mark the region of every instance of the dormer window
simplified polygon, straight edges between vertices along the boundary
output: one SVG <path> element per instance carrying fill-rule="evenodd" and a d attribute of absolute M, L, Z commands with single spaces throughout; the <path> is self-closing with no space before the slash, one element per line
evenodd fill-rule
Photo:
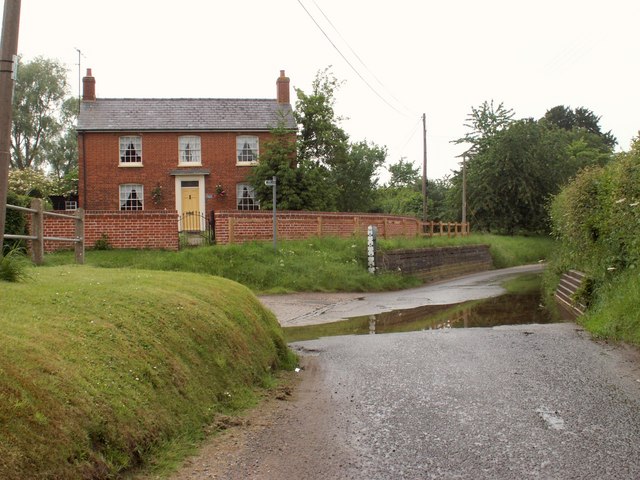
<path fill-rule="evenodd" d="M 254 164 L 257 162 L 259 153 L 258 148 L 258 136 L 237 136 L 237 164 Z"/>
<path fill-rule="evenodd" d="M 120 165 L 142 165 L 142 142 L 140 136 L 122 136 L 119 141 Z"/>
<path fill-rule="evenodd" d="M 179 139 L 179 165 L 201 165 L 201 142 L 199 136 L 181 136 Z"/>

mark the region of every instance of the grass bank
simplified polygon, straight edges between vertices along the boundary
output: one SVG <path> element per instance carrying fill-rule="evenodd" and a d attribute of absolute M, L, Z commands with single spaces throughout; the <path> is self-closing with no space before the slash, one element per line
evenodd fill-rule
<path fill-rule="evenodd" d="M 628 270 L 602 285 L 595 294 L 592 304 L 586 314 L 577 321 L 598 338 L 621 341 L 640 346 L 640 279 L 635 269 Z"/>
<path fill-rule="evenodd" d="M 205 430 L 220 414 L 228 414 L 255 402 L 255 388 L 269 386 L 275 369 L 293 366 L 294 359 L 286 347 L 277 321 L 245 287 L 224 279 L 179 272 L 157 272 L 68 265 L 49 268 L 29 268 L 27 281 L 1 284 L 0 299 L 0 478 L 23 479 L 56 478 L 110 478 L 137 465 L 146 464 L 173 444 L 188 445 L 203 437 Z"/>
<path fill-rule="evenodd" d="M 416 286 L 421 282 L 414 278 L 393 273 L 384 273 L 374 276 L 367 273 L 366 238 L 349 239 L 333 238 L 317 238 L 301 241 L 283 241 L 278 244 L 278 251 L 274 252 L 271 242 L 257 242 L 240 245 L 223 245 L 182 250 L 178 252 L 115 250 L 86 252 L 86 262 L 91 265 L 108 268 L 121 267 L 173 271 L 186 271 L 229 278 L 245 285 L 257 293 L 278 293 L 312 291 L 346 291 L 353 292 L 394 290 Z M 494 235 L 473 235 L 459 238 L 407 239 L 378 240 L 380 249 L 435 247 L 450 245 L 489 244 L 496 269 L 535 262 L 545 259 L 553 244 L 552 239 L 539 237 L 505 237 Z M 66 264 L 73 261 L 72 255 L 66 252 L 47 256 L 46 265 Z"/>

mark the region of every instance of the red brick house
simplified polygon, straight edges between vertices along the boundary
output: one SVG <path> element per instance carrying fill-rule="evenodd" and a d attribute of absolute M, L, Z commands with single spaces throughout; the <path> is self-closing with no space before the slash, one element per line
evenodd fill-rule
<path fill-rule="evenodd" d="M 276 99 L 152 98 L 135 99 L 117 98 L 96 98 L 94 79 L 89 68 L 83 80 L 83 96 L 77 125 L 79 156 L 79 206 L 91 211 L 141 211 L 158 210 L 177 211 L 179 215 L 189 212 L 201 212 L 208 216 L 212 210 L 252 210 L 260 208 L 253 196 L 253 189 L 247 182 L 247 177 L 272 129 L 283 118 L 293 135 L 296 127 L 291 108 L 289 79 L 282 70 L 276 82 Z"/>

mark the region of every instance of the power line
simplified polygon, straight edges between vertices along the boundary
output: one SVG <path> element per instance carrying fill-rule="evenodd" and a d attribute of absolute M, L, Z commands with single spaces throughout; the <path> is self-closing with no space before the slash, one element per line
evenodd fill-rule
<path fill-rule="evenodd" d="M 313 2 L 317 9 L 318 9 L 325 19 L 338 35 L 358 61 L 359 61 L 377 82 L 380 86 L 384 88 L 393 100 L 394 100 L 400 105 L 407 111 L 413 113 L 412 110 L 405 105 L 392 94 L 391 92 L 381 81 L 356 52 L 321 8 L 315 0 Z"/>
<path fill-rule="evenodd" d="M 323 34 L 331 44 L 334 48 L 344 60 L 358 76 L 369 88 L 372 92 L 391 108 L 398 113 L 406 117 L 407 115 L 398 109 L 388 101 L 376 90 L 373 87 L 360 73 L 345 56 L 335 44 L 309 11 L 304 5 L 301 0 L 297 0 L 300 5 L 318 28 Z"/>

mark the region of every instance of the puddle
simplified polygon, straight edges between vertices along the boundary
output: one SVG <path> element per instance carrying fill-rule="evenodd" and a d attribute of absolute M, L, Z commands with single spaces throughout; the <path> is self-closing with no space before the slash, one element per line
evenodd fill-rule
<path fill-rule="evenodd" d="M 493 298 L 451 305 L 432 305 L 388 312 L 376 315 L 357 317 L 337 322 L 299 327 L 283 327 L 286 340 L 290 342 L 315 339 L 325 336 L 364 334 L 377 334 L 447 328 L 466 328 L 539 323 L 553 323 L 563 320 L 554 318 L 548 310 L 541 306 L 541 298 L 539 293 L 529 293 L 525 294 L 507 294 Z"/>

